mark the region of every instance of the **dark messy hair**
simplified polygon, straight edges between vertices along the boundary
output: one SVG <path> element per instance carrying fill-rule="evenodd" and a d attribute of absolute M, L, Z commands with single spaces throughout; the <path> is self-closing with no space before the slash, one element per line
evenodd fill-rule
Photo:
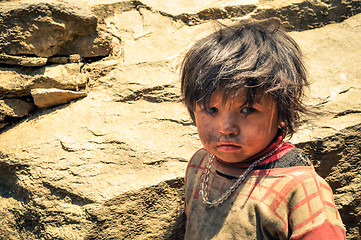
<path fill-rule="evenodd" d="M 184 102 L 193 120 L 196 105 L 207 106 L 214 91 L 221 88 L 224 92 L 223 101 L 230 97 L 233 97 L 243 89 L 247 89 L 247 99 L 245 105 L 252 106 L 259 93 L 270 95 L 275 101 L 279 112 L 279 116 L 285 123 L 284 133 L 292 136 L 300 122 L 300 114 L 309 112 L 302 102 L 304 94 L 304 86 L 308 86 L 305 68 L 301 59 L 301 51 L 297 43 L 280 28 L 280 21 L 275 18 L 263 21 L 245 22 L 229 26 L 221 25 L 219 30 L 195 43 L 186 55 L 183 61 L 181 71 L 181 89 Z"/>

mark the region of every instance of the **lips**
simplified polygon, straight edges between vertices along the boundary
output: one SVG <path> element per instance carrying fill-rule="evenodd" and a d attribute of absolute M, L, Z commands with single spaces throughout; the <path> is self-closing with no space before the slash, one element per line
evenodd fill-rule
<path fill-rule="evenodd" d="M 241 146 L 234 143 L 228 142 L 221 142 L 217 144 L 217 149 L 222 152 L 233 152 L 238 151 L 242 148 Z"/>

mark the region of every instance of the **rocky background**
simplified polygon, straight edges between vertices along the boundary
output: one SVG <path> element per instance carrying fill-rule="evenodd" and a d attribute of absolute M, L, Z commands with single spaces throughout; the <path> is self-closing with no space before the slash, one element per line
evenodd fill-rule
<path fill-rule="evenodd" d="M 311 119 L 306 117 L 302 126 L 290 141 L 303 149 L 312 159 L 320 175 L 324 177 L 334 190 L 336 203 L 347 229 L 347 239 L 361 239 L 361 114 L 361 70 L 360 65 L 361 47 L 361 0 L 251 0 L 247 1 L 227 0 L 174 0 L 170 1 L 150 0 L 132 1 L 112 0 L 0 1 L 0 236 L 0 240 L 38 239 L 182 239 L 184 230 L 183 197 L 183 178 L 188 159 L 200 146 L 196 131 L 180 99 L 179 68 L 183 55 L 193 42 L 213 31 L 215 19 L 228 24 L 244 18 L 262 19 L 276 17 L 281 19 L 284 26 L 301 46 L 312 83 L 306 101 L 317 108 L 322 115 Z"/>

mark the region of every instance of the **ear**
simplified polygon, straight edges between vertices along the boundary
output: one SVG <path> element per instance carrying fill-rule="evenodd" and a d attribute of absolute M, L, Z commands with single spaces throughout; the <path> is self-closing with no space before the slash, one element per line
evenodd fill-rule
<path fill-rule="evenodd" d="M 278 123 L 278 128 L 283 129 L 286 125 L 284 121 L 280 120 Z"/>

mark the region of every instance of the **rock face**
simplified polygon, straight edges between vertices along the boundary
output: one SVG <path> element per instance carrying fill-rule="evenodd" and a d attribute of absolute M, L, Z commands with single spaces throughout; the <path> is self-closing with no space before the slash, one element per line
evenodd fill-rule
<path fill-rule="evenodd" d="M 306 118 L 303 125 L 290 141 L 305 151 L 313 161 L 317 170 L 329 183 L 335 194 L 335 200 L 347 229 L 347 239 L 360 239 L 361 219 L 360 170 L 361 114 L 361 93 L 359 59 L 361 52 L 359 45 L 361 36 L 359 6 L 357 1 L 327 2 L 279 1 L 249 2 L 245 5 L 238 5 L 233 1 L 207 1 L 201 8 L 190 1 L 183 1 L 179 7 L 155 1 L 105 1 L 89 0 L 87 4 L 98 18 L 98 27 L 121 43 L 111 51 L 113 55 L 95 62 L 82 62 L 82 56 L 56 56 L 51 60 L 57 64 L 33 68 L 1 66 L 0 95 L 3 100 L 18 98 L 28 103 L 31 91 L 36 88 L 75 90 L 86 88 L 88 96 L 70 104 L 33 111 L 31 116 L 16 124 L 5 127 L 0 135 L 0 233 L 0 239 L 183 239 L 185 220 L 183 210 L 184 195 L 183 186 L 185 168 L 190 157 L 201 146 L 196 131 L 184 106 L 180 103 L 179 78 L 179 65 L 184 54 L 191 44 L 211 32 L 214 25 L 206 19 L 220 19 L 227 24 L 237 21 L 242 17 L 261 17 L 257 13 L 264 11 L 263 17 L 277 16 L 284 19 L 284 24 L 303 31 L 290 33 L 301 46 L 312 83 L 306 100 L 324 114 L 313 119 Z M 316 14 L 314 19 L 306 18 L 299 22 L 286 9 L 296 9 L 310 17 L 318 9 L 342 9 L 332 18 L 333 24 Z M 24 9 L 54 9 L 45 3 L 29 4 Z M 81 5 L 84 1 L 74 1 L 74 5 Z M 233 11 L 237 13 L 226 15 L 220 13 Z M 186 19 L 197 19 L 192 24 Z M 69 31 L 74 33 L 76 28 L 70 27 Z M 54 5 L 66 3 L 61 0 Z"/>
<path fill-rule="evenodd" d="M 361 215 L 361 197 L 360 188 L 361 180 L 359 176 L 361 169 L 360 165 L 361 153 L 360 140 L 361 142 L 361 124 L 359 124 L 339 131 L 337 134 L 311 142 L 307 142 L 298 144 L 298 147 L 304 149 L 307 154 L 312 157 L 317 172 L 323 177 L 324 177 L 334 191 L 335 201 L 347 230 L 347 239 L 360 239 Z"/>
<path fill-rule="evenodd" d="M 0 13 L 0 99 L 13 98 L 27 98 L 31 101 L 30 90 L 38 88 L 57 88 L 61 90 L 75 90 L 84 89 L 88 78 L 87 74 L 80 71 L 85 60 L 108 56 L 112 49 L 112 37 L 100 29 L 98 25 L 98 20 L 86 4 L 79 5 L 64 1 L 39 1 L 7 1 L 1 4 Z M 0 129 L 12 122 L 13 119 L 1 117 Z M 66 102 L 52 100 L 53 104 Z M 21 111 L 28 111 L 26 107 Z"/>
<path fill-rule="evenodd" d="M 78 88 L 84 88 L 87 81 L 87 76 L 81 73 L 81 65 L 74 63 L 70 64 L 60 65 L 52 65 L 34 69 L 24 68 L 11 68 L 7 67 L 3 68 L 0 67 L 0 99 L 7 98 L 12 98 L 25 96 L 29 96 L 31 89 L 40 88 L 54 88 L 74 90 Z"/>
<path fill-rule="evenodd" d="M 11 2 L 2 4 L 0 15 L 0 52 L 12 55 L 33 55 L 47 58 L 56 55 L 68 55 L 77 53 L 84 57 L 90 57 L 105 56 L 109 54 L 110 50 L 110 39 L 103 34 L 97 31 L 97 18 L 86 8 L 77 7 L 76 5 L 71 5 L 58 1 L 19 1 L 17 2 Z"/>

